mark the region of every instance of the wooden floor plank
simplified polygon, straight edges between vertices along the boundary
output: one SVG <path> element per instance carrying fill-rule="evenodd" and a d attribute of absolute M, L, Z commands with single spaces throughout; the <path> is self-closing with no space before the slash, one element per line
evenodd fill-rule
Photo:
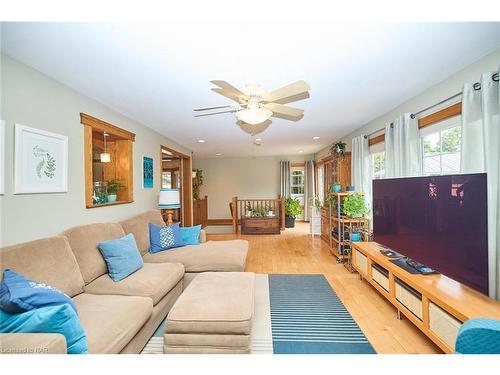
<path fill-rule="evenodd" d="M 287 230 L 280 235 L 207 234 L 208 240 L 223 240 L 241 238 L 249 241 L 249 251 L 247 262 L 246 271 L 259 273 L 306 274 L 323 274 L 374 347 L 378 353 L 396 354 L 423 353 L 427 354 L 443 352 L 407 319 L 397 320 L 395 308 L 372 287 L 366 281 L 360 281 L 356 273 L 351 273 L 342 265 L 337 263 L 335 258 L 329 253 L 328 246 L 318 237 L 311 237 L 308 233 L 308 224 L 297 222 L 295 228 Z"/>

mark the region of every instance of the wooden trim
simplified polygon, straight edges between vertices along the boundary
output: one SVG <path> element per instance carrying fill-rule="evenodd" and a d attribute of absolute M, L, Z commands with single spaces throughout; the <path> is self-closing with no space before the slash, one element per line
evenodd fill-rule
<path fill-rule="evenodd" d="M 191 155 L 187 155 L 169 147 L 162 145 L 161 144 L 161 148 L 160 152 L 163 149 L 179 157 L 189 159 L 191 158 Z M 162 160 L 162 158 L 161 156 L 160 160 Z M 162 153 L 161 155 L 162 157 Z"/>
<path fill-rule="evenodd" d="M 369 138 L 368 142 L 369 146 L 373 146 L 374 145 L 385 141 L 385 134 L 382 134 L 373 138 Z"/>
<path fill-rule="evenodd" d="M 232 225 L 233 221 L 231 218 L 227 218 L 229 219 L 208 219 L 208 225 L 218 226 L 227 225 Z"/>
<path fill-rule="evenodd" d="M 421 118 L 418 121 L 418 125 L 419 129 L 421 129 L 452 117 L 459 116 L 462 112 L 462 102 L 457 103 L 438 111 Z"/>
<path fill-rule="evenodd" d="M 291 165 L 291 167 L 305 167 L 305 163 L 303 162 L 292 162 Z"/>
<path fill-rule="evenodd" d="M 81 124 L 90 126 L 92 128 L 104 132 L 109 133 L 120 138 L 135 141 L 135 134 L 116 126 L 96 118 L 84 113 L 80 113 L 80 119 Z"/>
<path fill-rule="evenodd" d="M 93 197 L 93 152 L 92 147 L 93 149 L 92 127 L 89 125 L 84 125 L 84 165 L 85 187 L 85 204 L 88 209 L 94 207 L 93 200 L 92 195 Z"/>
<path fill-rule="evenodd" d="M 89 209 L 93 208 L 109 206 L 125 204 L 133 203 L 134 201 L 132 200 L 128 200 L 130 201 L 121 201 L 109 202 L 98 204 L 94 204 L 88 205 L 85 207 Z"/>
<path fill-rule="evenodd" d="M 193 220 L 192 178 L 192 171 L 191 158 L 182 158 L 181 161 L 181 183 L 182 205 L 182 226 L 192 226 Z"/>
<path fill-rule="evenodd" d="M 325 157 L 320 160 L 321 163 L 325 163 L 329 162 L 333 160 L 333 158 L 330 154 L 329 156 Z"/>

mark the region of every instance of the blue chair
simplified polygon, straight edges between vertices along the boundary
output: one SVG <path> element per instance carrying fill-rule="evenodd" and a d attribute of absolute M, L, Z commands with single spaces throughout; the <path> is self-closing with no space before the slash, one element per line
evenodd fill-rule
<path fill-rule="evenodd" d="M 500 354 L 500 320 L 483 318 L 467 320 L 461 327 L 458 334 L 455 347 L 455 352 L 458 354 Z"/>

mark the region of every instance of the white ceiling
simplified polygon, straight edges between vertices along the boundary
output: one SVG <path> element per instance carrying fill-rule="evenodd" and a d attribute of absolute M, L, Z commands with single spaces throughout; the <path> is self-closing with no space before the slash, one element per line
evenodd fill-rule
<path fill-rule="evenodd" d="M 283 155 L 315 152 L 442 80 L 500 46 L 500 23 L 367 24 L 355 23 L 333 24 L 323 21 L 290 21 L 277 19 L 263 24 L 247 21 L 189 21 L 180 19 L 176 22 L 129 24 L 51 23 L 4 23 L 2 31 L 2 51 L 12 57 L 154 129 L 194 151 L 195 156 L 213 157 L 217 152 L 227 156 Z M 257 137 L 263 138 L 263 147 L 253 146 L 251 137 L 236 126 L 234 114 L 194 118 L 192 109 L 201 106 L 232 104 L 229 100 L 211 91 L 210 79 L 225 80 L 240 88 L 250 82 L 260 83 L 268 91 L 300 79 L 307 81 L 311 87 L 309 99 L 291 104 L 305 110 L 305 117 L 297 123 L 275 118 L 269 128 Z M 197 143 L 197 139 L 206 139 L 204 144 Z"/>

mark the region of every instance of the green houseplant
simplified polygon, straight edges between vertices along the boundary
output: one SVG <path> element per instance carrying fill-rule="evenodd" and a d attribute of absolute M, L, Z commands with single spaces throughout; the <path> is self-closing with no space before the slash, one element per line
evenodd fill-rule
<path fill-rule="evenodd" d="M 115 202 L 117 198 L 117 192 L 125 188 L 126 187 L 117 180 L 112 180 L 107 182 L 107 201 L 110 202 Z"/>
<path fill-rule="evenodd" d="M 365 216 L 369 211 L 366 205 L 365 200 L 363 195 L 358 193 L 354 193 L 354 194 L 346 196 L 343 201 L 343 215 L 354 218 L 359 218 Z"/>
<path fill-rule="evenodd" d="M 294 198 L 286 198 L 285 201 L 285 227 L 288 228 L 293 228 L 295 225 L 295 220 L 302 212 L 302 208 L 298 199 Z"/>

